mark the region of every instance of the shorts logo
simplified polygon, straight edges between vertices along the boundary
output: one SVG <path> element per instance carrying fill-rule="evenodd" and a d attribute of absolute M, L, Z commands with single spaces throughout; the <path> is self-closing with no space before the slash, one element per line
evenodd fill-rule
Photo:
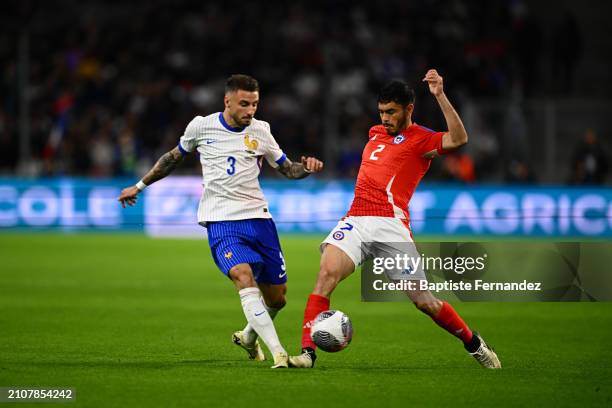
<path fill-rule="evenodd" d="M 401 144 L 405 139 L 406 138 L 402 135 L 399 135 L 394 138 L 394 144 Z"/>
<path fill-rule="evenodd" d="M 343 232 L 341 231 L 336 231 L 335 233 L 334 231 L 333 238 L 336 240 L 340 240 L 344 239 L 345 236 Z"/>
<path fill-rule="evenodd" d="M 227 251 L 224 255 L 225 258 L 229 260 L 230 259 L 232 258 L 233 254 L 230 250 L 228 253 Z"/>

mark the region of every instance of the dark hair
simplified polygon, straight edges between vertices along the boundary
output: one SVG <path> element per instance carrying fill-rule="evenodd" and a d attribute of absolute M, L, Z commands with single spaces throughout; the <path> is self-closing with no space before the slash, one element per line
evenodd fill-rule
<path fill-rule="evenodd" d="M 378 97 L 378 103 L 385 103 L 394 102 L 404 106 L 415 103 L 415 93 L 406 82 L 399 80 L 392 80 L 383 86 L 380 91 Z"/>
<path fill-rule="evenodd" d="M 234 74 L 229 77 L 226 82 L 225 89 L 225 93 L 236 92 L 234 91 L 242 90 L 252 92 L 259 91 L 259 86 L 258 81 L 254 78 L 250 76 L 242 74 Z"/>

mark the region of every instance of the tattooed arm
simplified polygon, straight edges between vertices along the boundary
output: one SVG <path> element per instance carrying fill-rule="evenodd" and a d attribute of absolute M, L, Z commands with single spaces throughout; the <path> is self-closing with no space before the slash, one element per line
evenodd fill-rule
<path fill-rule="evenodd" d="M 183 155 L 180 151 L 178 147 L 175 148 L 161 156 L 160 158 L 150 171 L 144 176 L 142 180 L 144 184 L 149 185 L 167 176 L 181 163 L 183 159 Z"/>
<path fill-rule="evenodd" d="M 183 160 L 183 155 L 177 146 L 175 148 L 161 156 L 153 167 L 142 179 L 138 184 L 127 188 L 123 189 L 118 200 L 125 209 L 125 204 L 132 206 L 136 204 L 138 192 L 139 194 L 145 187 L 169 175 Z M 139 188 L 140 183 L 145 185 Z"/>
<path fill-rule="evenodd" d="M 323 163 L 317 159 L 312 157 L 307 158 L 302 156 L 300 163 L 296 162 L 293 162 L 287 158 L 278 168 L 279 172 L 289 179 L 301 179 L 307 177 L 311 173 L 320 172 L 323 167 Z"/>

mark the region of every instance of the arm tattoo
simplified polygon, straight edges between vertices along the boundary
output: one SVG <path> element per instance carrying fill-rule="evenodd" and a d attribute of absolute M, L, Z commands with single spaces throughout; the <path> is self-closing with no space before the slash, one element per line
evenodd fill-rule
<path fill-rule="evenodd" d="M 165 177 L 171 173 L 183 159 L 183 155 L 177 147 L 172 150 L 162 155 L 153 167 L 142 179 L 145 184 L 149 185 Z"/>
<path fill-rule="evenodd" d="M 302 163 L 293 162 L 287 158 L 278 168 L 279 172 L 289 179 L 301 179 L 307 177 L 310 173 L 306 171 Z"/>

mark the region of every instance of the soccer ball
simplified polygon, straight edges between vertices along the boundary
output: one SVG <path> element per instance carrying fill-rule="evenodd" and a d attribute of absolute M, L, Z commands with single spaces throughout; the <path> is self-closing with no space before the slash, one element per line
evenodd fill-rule
<path fill-rule="evenodd" d="M 341 311 L 333 310 L 328 310 L 318 314 L 311 327 L 311 337 L 315 344 L 322 350 L 328 352 L 337 352 L 342 350 L 348 346 L 352 339 L 353 330 L 351 322 L 348 316 Z"/>

